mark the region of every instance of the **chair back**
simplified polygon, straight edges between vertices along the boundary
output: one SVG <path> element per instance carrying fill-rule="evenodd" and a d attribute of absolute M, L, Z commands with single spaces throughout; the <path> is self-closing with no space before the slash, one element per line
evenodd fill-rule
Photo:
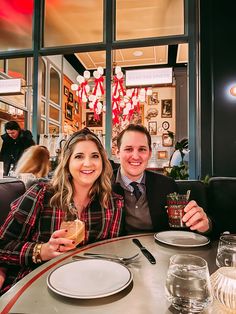
<path fill-rule="evenodd" d="M 187 190 L 190 190 L 190 200 L 195 200 L 201 208 L 202 207 L 206 212 L 207 210 L 207 186 L 202 182 L 198 180 L 175 180 L 178 186 L 179 193 L 182 194 L 186 194 Z"/>
<path fill-rule="evenodd" d="M 19 180 L 15 179 L 1 179 L 0 182 L 0 226 L 4 223 L 7 216 L 10 210 L 10 206 L 11 202 L 18 198 L 20 196 L 25 192 L 25 186 L 23 182 Z"/>
<path fill-rule="evenodd" d="M 218 235 L 223 232 L 228 231 L 231 233 L 236 233 L 236 177 L 213 177 L 209 179 L 208 196 L 208 204 L 209 212 L 213 220 L 214 226 L 214 232 Z"/>

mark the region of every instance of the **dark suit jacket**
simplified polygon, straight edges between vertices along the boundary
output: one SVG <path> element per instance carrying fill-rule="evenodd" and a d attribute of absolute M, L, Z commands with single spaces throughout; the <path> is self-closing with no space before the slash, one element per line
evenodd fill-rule
<path fill-rule="evenodd" d="M 173 179 L 169 177 L 146 170 L 145 172 L 146 176 L 146 191 L 148 204 L 153 226 L 153 231 L 157 232 L 158 231 L 168 230 L 169 228 L 168 222 L 168 218 L 165 206 L 166 206 L 166 195 L 175 191 L 179 191 L 177 185 Z M 124 196 L 124 191 L 122 187 L 117 183 L 113 183 L 113 191 L 120 195 Z M 114 182 L 117 175 L 117 169 L 114 173 Z"/>

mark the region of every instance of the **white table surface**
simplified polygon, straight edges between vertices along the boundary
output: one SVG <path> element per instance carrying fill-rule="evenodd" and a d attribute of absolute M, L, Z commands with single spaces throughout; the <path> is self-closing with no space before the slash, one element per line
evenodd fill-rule
<path fill-rule="evenodd" d="M 170 246 L 158 243 L 154 239 L 153 234 L 142 234 L 113 239 L 94 243 L 67 253 L 50 261 L 45 263 L 29 274 L 19 282 L 0 298 L 0 313 L 37 314 L 45 313 L 46 314 L 107 314 L 157 314 L 178 313 L 172 310 L 165 296 L 165 282 L 170 256 L 179 253 L 187 253 L 200 256 L 208 262 L 210 273 L 213 273 L 217 269 L 215 262 L 217 243 L 211 243 L 205 246 L 196 248 L 183 248 Z M 72 255 L 87 252 L 93 252 L 110 253 L 125 256 L 129 256 L 140 252 L 138 247 L 132 243 L 132 238 L 138 238 L 146 248 L 155 256 L 157 263 L 153 265 L 140 253 L 140 258 L 137 263 L 128 265 L 133 274 L 133 281 L 129 287 L 122 291 L 114 295 L 103 298 L 90 300 L 80 300 L 59 296 L 48 289 L 46 281 L 48 274 L 57 267 L 72 260 Z M 226 312 L 221 310 L 215 302 L 208 309 L 203 312 L 209 314 L 225 314 Z"/>

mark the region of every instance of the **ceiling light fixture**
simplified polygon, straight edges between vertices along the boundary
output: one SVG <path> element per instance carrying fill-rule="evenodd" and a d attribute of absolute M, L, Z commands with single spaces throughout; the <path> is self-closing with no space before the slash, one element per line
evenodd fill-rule
<path fill-rule="evenodd" d="M 232 86 L 230 89 L 230 93 L 232 96 L 236 96 L 236 85 Z"/>

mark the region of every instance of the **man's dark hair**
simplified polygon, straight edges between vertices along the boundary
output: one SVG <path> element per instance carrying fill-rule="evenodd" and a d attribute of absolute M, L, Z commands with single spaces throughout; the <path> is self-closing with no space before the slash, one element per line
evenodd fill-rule
<path fill-rule="evenodd" d="M 15 121 L 10 121 L 6 123 L 5 126 L 5 131 L 8 130 L 19 130 L 20 132 L 21 128 L 20 125 Z"/>
<path fill-rule="evenodd" d="M 139 132 L 146 135 L 148 143 L 149 149 L 152 150 L 151 145 L 151 137 L 149 132 L 146 127 L 145 127 L 142 125 L 130 124 L 123 130 L 121 132 L 118 136 L 117 139 L 117 146 L 119 150 L 120 148 L 123 136 L 126 132 L 130 131 Z"/>

